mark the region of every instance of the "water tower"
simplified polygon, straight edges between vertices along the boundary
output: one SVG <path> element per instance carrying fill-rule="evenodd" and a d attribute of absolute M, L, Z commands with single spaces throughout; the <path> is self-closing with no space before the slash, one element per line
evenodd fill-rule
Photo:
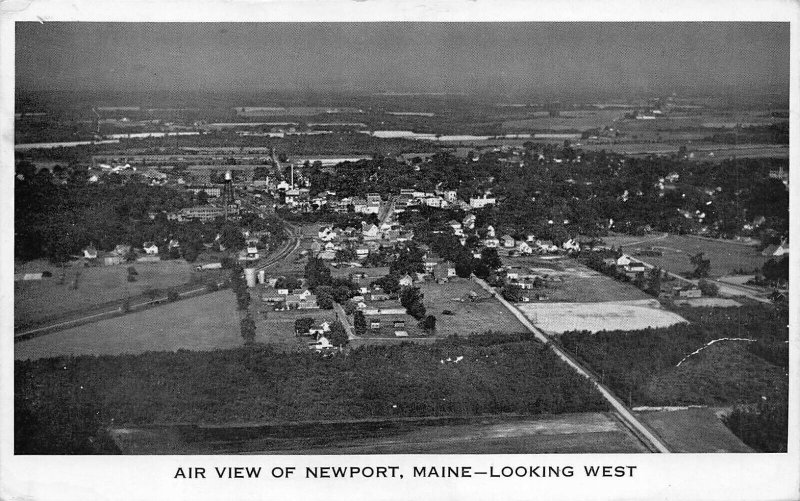
<path fill-rule="evenodd" d="M 231 170 L 227 170 L 224 176 L 224 182 L 222 196 L 222 201 L 224 208 L 224 215 L 226 222 L 228 218 L 228 206 L 234 202 L 234 196 L 233 179 Z"/>

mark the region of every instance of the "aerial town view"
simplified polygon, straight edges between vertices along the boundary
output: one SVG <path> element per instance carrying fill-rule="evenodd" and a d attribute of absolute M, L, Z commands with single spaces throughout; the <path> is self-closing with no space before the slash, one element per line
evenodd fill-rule
<path fill-rule="evenodd" d="M 762 453 L 787 451 L 789 380 L 789 23 L 506 23 L 224 24 L 17 22 L 14 113 L 14 453 L 19 455 L 112 454 L 314 454 Z"/>

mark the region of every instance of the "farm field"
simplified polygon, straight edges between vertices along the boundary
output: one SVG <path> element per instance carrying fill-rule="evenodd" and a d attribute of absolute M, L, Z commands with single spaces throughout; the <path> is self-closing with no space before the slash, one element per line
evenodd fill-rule
<path fill-rule="evenodd" d="M 16 343 L 14 347 L 14 358 L 19 360 L 76 355 L 103 355 L 136 354 L 151 351 L 175 351 L 181 349 L 204 351 L 225 348 L 234 348 L 242 345 L 235 299 L 231 291 L 226 290 L 187 299 L 155 308 L 85 325 Z"/>
<path fill-rule="evenodd" d="M 142 294 L 151 289 L 166 289 L 188 283 L 195 277 L 202 280 L 217 276 L 207 272 L 200 273 L 193 271 L 195 266 L 180 259 L 150 263 L 133 263 L 138 274 L 135 282 L 127 282 L 127 265 L 103 266 L 80 268 L 76 265 L 66 269 L 66 277 L 63 284 L 56 283 L 61 270 L 54 266 L 35 268 L 39 271 L 52 271 L 53 277 L 35 281 L 20 281 L 14 283 L 14 314 L 15 326 L 42 321 L 72 312 Z M 72 285 L 78 272 L 77 289 L 73 289 Z"/>
<path fill-rule="evenodd" d="M 706 408 L 691 408 L 685 410 L 642 412 L 636 414 L 665 441 L 672 452 L 697 453 L 718 453 L 729 452 L 740 453 L 755 452 L 735 436 L 716 415 L 712 409 Z"/>
<path fill-rule="evenodd" d="M 575 330 L 586 330 L 594 333 L 605 330 L 638 330 L 650 327 L 654 328 L 665 327 L 685 321 L 680 315 L 662 309 L 658 300 L 650 299 L 649 300 L 615 301 L 588 303 L 521 303 L 516 305 L 525 316 L 538 327 L 550 334 L 558 334 Z"/>
<path fill-rule="evenodd" d="M 527 332 L 526 328 L 496 300 L 492 298 L 476 284 L 467 279 L 459 278 L 453 278 L 445 284 L 438 284 L 434 282 L 425 282 L 419 285 L 424 295 L 424 303 L 429 314 L 436 316 L 436 337 L 443 337 L 454 335 L 464 336 L 473 333 L 483 333 L 490 330 L 496 332 Z M 471 292 L 477 293 L 477 298 L 473 301 L 466 299 L 462 302 L 454 299 L 464 299 Z M 454 315 L 442 315 L 443 310 L 451 310 Z"/>
<path fill-rule="evenodd" d="M 643 300 L 651 297 L 633 285 L 620 282 L 591 269 L 568 257 L 546 260 L 536 256 L 503 257 L 503 263 L 510 266 L 521 267 L 524 271 L 545 277 L 546 287 L 532 291 L 526 291 L 533 301 L 536 293 L 543 294 L 547 297 L 547 302 L 595 302 L 633 300 Z"/>
<path fill-rule="evenodd" d="M 193 429 L 166 427 L 128 428 L 112 431 L 115 441 L 125 454 L 173 454 L 179 451 L 184 454 L 262 453 L 277 454 L 398 454 L 421 453 L 459 454 L 480 453 L 630 453 L 647 452 L 640 443 L 614 418 L 606 413 L 592 412 L 538 417 L 496 417 L 390 420 L 317 423 L 312 427 L 300 425 L 252 427 L 231 429 L 222 427 Z M 287 428 L 301 428 L 290 434 L 296 438 L 287 438 Z"/>
<path fill-rule="evenodd" d="M 710 277 L 718 277 L 736 274 L 737 270 L 743 269 L 748 272 L 761 267 L 769 258 L 761 255 L 756 247 L 734 242 L 729 243 L 724 241 L 704 239 L 677 235 L 631 237 L 625 236 L 611 236 L 602 238 L 608 246 L 622 246 L 624 252 L 635 255 L 637 249 L 646 249 L 651 247 L 662 252 L 663 256 L 652 256 L 642 257 L 642 260 L 652 265 L 661 267 L 673 273 L 680 274 L 694 271 L 694 266 L 689 262 L 689 257 L 703 251 L 706 258 L 711 260 Z"/>
<path fill-rule="evenodd" d="M 712 344 L 697 354 L 690 357 L 678 367 L 673 367 L 658 374 L 648 382 L 646 392 L 666 404 L 674 403 L 687 404 L 726 405 L 736 403 L 756 403 L 766 397 L 767 401 L 785 401 L 788 394 L 788 377 L 786 369 L 772 364 L 749 352 L 747 342 L 725 341 Z M 740 337 L 747 337 L 746 332 Z"/>
<path fill-rule="evenodd" d="M 307 350 L 307 343 L 312 341 L 312 337 L 296 336 L 294 331 L 295 321 L 300 318 L 309 317 L 314 319 L 315 323 L 321 323 L 325 321 L 332 323 L 336 318 L 334 311 L 317 309 L 313 310 L 297 310 L 273 311 L 271 305 L 263 304 L 256 295 L 252 301 L 256 308 L 253 312 L 253 318 L 256 324 L 256 334 L 255 341 L 279 346 L 285 349 L 294 350 Z"/>

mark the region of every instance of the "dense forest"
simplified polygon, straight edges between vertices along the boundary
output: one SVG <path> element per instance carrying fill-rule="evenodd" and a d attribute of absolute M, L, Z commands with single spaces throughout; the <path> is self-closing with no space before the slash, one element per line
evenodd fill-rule
<path fill-rule="evenodd" d="M 738 308 L 677 308 L 677 312 L 692 323 L 639 331 L 582 332 L 568 332 L 559 337 L 560 343 L 589 367 L 614 391 L 631 405 L 751 405 L 757 402 L 767 402 L 779 410 L 753 414 L 751 410 L 739 412 L 729 426 L 748 444 L 754 445 L 739 432 L 743 430 L 752 435 L 752 422 L 787 418 L 780 413 L 781 406 L 785 406 L 788 398 L 788 309 L 780 306 L 746 305 Z M 687 356 L 713 340 L 727 337 L 753 339 L 753 342 L 731 342 L 727 345 L 718 345 L 727 350 L 719 359 L 703 351 L 685 360 Z M 775 439 L 762 438 L 754 439 L 760 443 L 774 443 Z M 780 428 L 780 420 L 763 429 Z M 786 428 L 782 430 L 784 449 Z M 683 360 L 681 367 L 675 367 Z"/>
<path fill-rule="evenodd" d="M 158 423 L 192 423 L 277 422 L 307 420 L 331 420 L 374 417 L 461 416 L 507 413 L 542 414 L 606 410 L 606 403 L 588 381 L 559 361 L 552 352 L 528 335 L 485 334 L 468 338 L 449 338 L 428 346 L 406 343 L 394 346 L 364 346 L 327 359 L 313 353 L 282 353 L 261 344 L 228 351 L 159 353 L 116 356 L 61 358 L 15 362 L 15 452 L 25 454 L 45 453 L 79 454 L 103 452 L 103 429 L 111 425 Z M 458 362 L 444 362 L 462 357 Z"/>

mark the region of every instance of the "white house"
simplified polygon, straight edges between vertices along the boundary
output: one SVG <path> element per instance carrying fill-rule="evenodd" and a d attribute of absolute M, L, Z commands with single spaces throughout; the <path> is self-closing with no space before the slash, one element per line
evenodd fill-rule
<path fill-rule="evenodd" d="M 509 235 L 505 235 L 503 236 L 502 237 L 502 244 L 504 248 L 514 248 L 515 246 L 515 242 L 514 238 Z"/>
<path fill-rule="evenodd" d="M 476 216 L 473 214 L 467 214 L 464 218 L 462 222 L 464 228 L 470 229 L 474 229 L 475 225 Z"/>
<path fill-rule="evenodd" d="M 496 232 L 493 226 L 489 225 L 487 228 L 487 237 L 494 238 L 492 237 L 496 237 Z"/>
<path fill-rule="evenodd" d="M 321 335 L 316 341 L 308 343 L 308 347 L 313 350 L 320 351 L 329 349 L 333 349 L 334 347 L 328 339 L 328 338 L 323 335 Z"/>
<path fill-rule="evenodd" d="M 531 247 L 528 243 L 522 241 L 518 243 L 517 247 L 517 251 L 521 254 L 532 254 L 533 251 Z"/>
<path fill-rule="evenodd" d="M 407 274 L 400 278 L 399 281 L 399 285 L 402 286 L 409 286 L 413 285 L 413 280 L 411 276 Z"/>
<path fill-rule="evenodd" d="M 474 209 L 479 209 L 484 207 L 487 205 L 492 205 L 496 204 L 496 198 L 489 198 L 488 196 L 484 196 L 480 198 L 470 198 L 469 206 Z"/>
<path fill-rule="evenodd" d="M 499 246 L 500 242 L 497 238 L 491 237 L 483 240 L 483 243 L 485 247 L 490 248 L 496 248 Z"/>
<path fill-rule="evenodd" d="M 580 246 L 574 239 L 570 239 L 568 240 L 562 244 L 562 248 L 565 250 L 570 251 L 580 251 Z"/>
<path fill-rule="evenodd" d="M 84 258 L 89 259 L 96 259 L 98 256 L 98 252 L 92 245 L 89 246 L 83 249 L 83 252 Z"/>
<path fill-rule="evenodd" d="M 155 243 L 151 242 L 144 242 L 143 245 L 143 249 L 146 254 L 151 255 L 156 255 L 159 253 L 159 249 L 157 245 Z"/>

